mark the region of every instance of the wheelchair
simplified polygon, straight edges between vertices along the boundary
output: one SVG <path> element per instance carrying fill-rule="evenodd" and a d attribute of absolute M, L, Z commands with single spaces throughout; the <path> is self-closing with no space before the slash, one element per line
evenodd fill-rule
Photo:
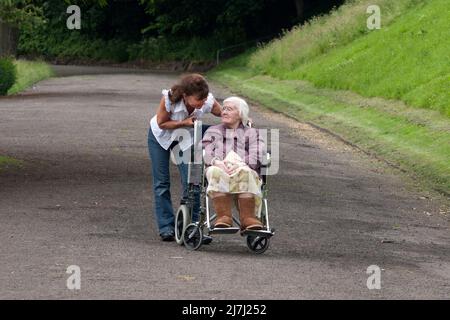
<path fill-rule="evenodd" d="M 204 151 L 201 147 L 202 131 L 202 125 L 200 119 L 194 122 L 194 143 L 191 149 L 191 154 L 188 172 L 188 196 L 181 204 L 176 213 L 175 220 L 175 238 L 177 243 L 184 246 L 190 250 L 198 250 L 203 244 L 204 235 L 213 236 L 219 234 L 235 234 L 240 232 L 241 236 L 245 237 L 247 246 L 250 251 L 257 254 L 263 253 L 269 248 L 270 238 L 274 235 L 275 229 L 271 228 L 269 221 L 269 214 L 267 200 L 267 177 L 266 173 L 270 165 L 270 151 L 266 155 L 267 159 L 261 169 L 262 175 L 262 199 L 261 210 L 259 218 L 263 225 L 262 230 L 245 230 L 241 231 L 239 219 L 233 214 L 232 218 L 235 226 L 224 228 L 214 228 L 214 223 L 216 216 L 211 209 L 210 200 L 206 192 L 208 184 L 205 173 L 206 167 L 203 160 L 204 156 Z M 196 193 L 200 193 L 200 211 L 199 220 L 194 222 L 192 220 L 195 197 Z"/>

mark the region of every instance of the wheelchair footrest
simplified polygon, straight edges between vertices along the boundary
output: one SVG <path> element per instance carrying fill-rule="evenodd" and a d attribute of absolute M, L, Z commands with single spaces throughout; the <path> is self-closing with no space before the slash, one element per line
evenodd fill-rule
<path fill-rule="evenodd" d="M 242 236 L 246 236 L 249 235 L 254 236 L 271 237 L 274 235 L 273 229 L 269 231 L 267 229 L 263 229 L 261 230 L 246 230 L 242 232 L 241 233 Z"/>
<path fill-rule="evenodd" d="M 209 230 L 209 234 L 232 234 L 236 233 L 240 231 L 240 228 L 234 227 L 229 227 L 227 228 L 213 228 Z"/>

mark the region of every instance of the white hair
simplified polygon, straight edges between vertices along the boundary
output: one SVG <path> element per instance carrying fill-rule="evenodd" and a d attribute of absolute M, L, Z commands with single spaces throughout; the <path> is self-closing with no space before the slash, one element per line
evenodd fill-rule
<path fill-rule="evenodd" d="M 239 97 L 233 96 L 228 98 L 227 98 L 223 101 L 224 105 L 226 102 L 230 102 L 234 104 L 237 108 L 239 110 L 239 114 L 241 119 L 241 121 L 244 126 L 248 126 L 249 116 L 249 107 L 245 100 Z"/>

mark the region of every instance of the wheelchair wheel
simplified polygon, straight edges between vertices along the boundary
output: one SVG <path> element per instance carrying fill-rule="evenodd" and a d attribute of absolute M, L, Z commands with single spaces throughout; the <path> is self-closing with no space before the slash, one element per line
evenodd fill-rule
<path fill-rule="evenodd" d="M 183 238 L 185 247 L 190 250 L 197 250 L 202 244 L 203 236 L 203 232 L 201 228 L 201 227 L 194 223 L 188 224 L 184 232 Z"/>
<path fill-rule="evenodd" d="M 248 248 L 253 252 L 259 254 L 263 253 L 268 249 L 269 245 L 269 240 L 271 240 L 267 237 L 262 236 L 248 235 L 246 240 Z"/>
<path fill-rule="evenodd" d="M 175 217 L 175 237 L 177 244 L 181 245 L 185 244 L 183 238 L 185 230 L 187 226 L 190 222 L 190 216 L 188 207 L 185 205 L 181 205 L 178 210 Z"/>

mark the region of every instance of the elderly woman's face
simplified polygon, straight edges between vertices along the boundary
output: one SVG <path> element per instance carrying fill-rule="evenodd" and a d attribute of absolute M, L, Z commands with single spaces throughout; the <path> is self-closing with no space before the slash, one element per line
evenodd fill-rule
<path fill-rule="evenodd" d="M 233 126 L 239 123 L 241 120 L 239 113 L 239 110 L 235 104 L 236 103 L 230 102 L 225 102 L 222 111 L 221 117 L 222 123 L 229 126 Z"/>

